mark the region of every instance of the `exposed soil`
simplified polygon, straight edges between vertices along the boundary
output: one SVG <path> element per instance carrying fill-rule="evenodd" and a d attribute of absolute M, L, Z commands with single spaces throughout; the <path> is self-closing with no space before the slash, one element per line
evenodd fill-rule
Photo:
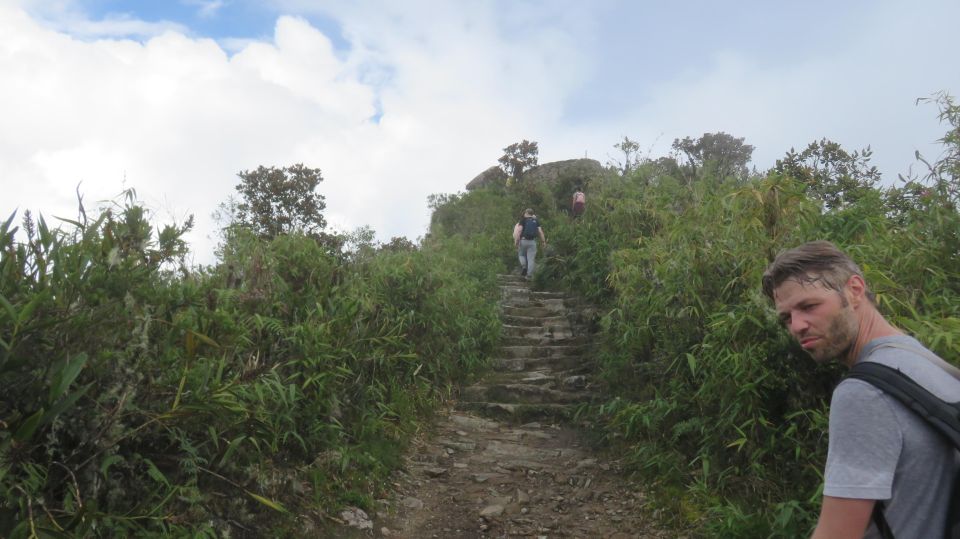
<path fill-rule="evenodd" d="M 408 473 L 401 482 L 393 503 L 397 513 L 384 521 L 376 535 L 403 538 L 499 538 L 503 537 L 654 538 L 676 536 L 658 530 L 651 518 L 652 512 L 640 487 L 625 480 L 617 463 L 608 461 L 590 451 L 580 440 L 574 429 L 536 422 L 513 427 L 468 413 L 452 411 L 438 423 L 436 431 L 416 447 L 409 460 Z"/>

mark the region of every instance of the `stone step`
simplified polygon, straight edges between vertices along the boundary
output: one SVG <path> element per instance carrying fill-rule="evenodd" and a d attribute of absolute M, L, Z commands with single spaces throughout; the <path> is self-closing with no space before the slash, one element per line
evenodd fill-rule
<path fill-rule="evenodd" d="M 564 323 L 556 325 L 532 326 L 514 326 L 504 325 L 502 329 L 502 335 L 505 337 L 520 337 L 528 339 L 541 340 L 554 340 L 570 338 L 574 336 L 573 329 L 565 320 Z"/>
<path fill-rule="evenodd" d="M 537 421 L 566 422 L 572 420 L 578 405 L 558 404 L 514 404 L 490 402 L 465 402 L 461 401 L 456 404 L 457 410 L 476 412 L 499 421 L 520 424 Z"/>
<path fill-rule="evenodd" d="M 499 350 L 501 356 L 505 358 L 552 358 L 581 357 L 587 350 L 586 345 L 566 344 L 553 344 L 551 345 L 526 345 L 502 346 Z"/>
<path fill-rule="evenodd" d="M 541 357 L 502 358 L 493 360 L 492 364 L 494 368 L 501 371 L 518 372 L 529 372 L 546 369 L 555 372 L 570 372 L 575 371 L 580 374 L 584 369 L 590 370 L 593 367 L 582 358 L 577 356 L 570 356 L 557 358 Z"/>
<path fill-rule="evenodd" d="M 498 286 L 503 297 L 508 297 L 514 295 L 528 297 L 532 291 L 531 290 L 528 283 L 514 283 L 500 282 Z"/>
<path fill-rule="evenodd" d="M 550 313 L 546 316 L 522 316 L 506 314 L 502 314 L 501 318 L 505 325 L 533 327 L 551 325 L 572 324 L 565 314 L 555 313 Z"/>
<path fill-rule="evenodd" d="M 566 294 L 558 292 L 533 291 L 526 287 L 510 285 L 501 285 L 501 293 L 505 300 L 529 301 L 548 302 L 562 302 L 568 299 Z"/>
<path fill-rule="evenodd" d="M 501 283 L 499 285 L 501 297 L 505 299 L 513 297 L 526 299 L 529 300 L 531 290 L 523 284 L 517 284 Z"/>
<path fill-rule="evenodd" d="M 542 368 L 537 370 L 514 372 L 499 372 L 484 378 L 483 384 L 523 384 L 536 385 L 552 389 L 573 392 L 584 391 L 592 386 L 589 376 L 581 370 L 577 372 L 572 370 L 562 371 L 555 371 Z"/>
<path fill-rule="evenodd" d="M 462 393 L 460 400 L 466 402 L 499 402 L 515 404 L 566 404 L 586 402 L 591 395 L 583 391 L 572 392 L 550 388 L 535 384 L 510 384 L 490 383 L 482 382 L 465 388 Z"/>
<path fill-rule="evenodd" d="M 518 314 L 523 315 L 522 311 L 518 312 L 513 309 L 526 309 L 535 308 L 544 309 L 559 314 L 565 314 L 570 312 L 563 299 L 547 299 L 543 300 L 524 298 L 505 298 L 500 302 L 501 308 L 501 312 L 508 314 Z"/>
<path fill-rule="evenodd" d="M 536 341 L 543 339 L 550 341 L 566 339 L 574 339 L 589 334 L 589 327 L 581 324 L 576 325 L 572 325 L 564 321 L 564 323 L 534 326 L 514 325 L 504 325 L 501 329 L 501 338 L 514 337 L 523 337 L 532 339 Z"/>
<path fill-rule="evenodd" d="M 504 296 L 517 295 L 527 296 L 531 295 L 532 291 L 530 288 L 528 283 L 524 282 L 525 283 L 500 283 L 499 286 L 501 291 Z"/>
<path fill-rule="evenodd" d="M 501 337 L 501 346 L 505 347 L 522 346 L 539 346 L 562 345 L 570 346 L 575 345 L 585 344 L 586 336 L 574 336 L 559 338 L 543 338 L 516 336 L 505 335 Z"/>
<path fill-rule="evenodd" d="M 595 371 L 595 363 L 581 356 L 566 356 L 553 358 L 547 357 L 531 357 L 497 358 L 491 360 L 490 365 L 493 370 L 488 376 L 495 377 L 500 373 L 530 373 L 539 371 L 548 372 L 557 376 L 572 374 L 588 374 Z"/>
<path fill-rule="evenodd" d="M 501 291 L 500 310 L 502 327 L 499 356 L 492 364 L 494 370 L 478 383 L 463 389 L 457 409 L 476 411 L 495 418 L 522 421 L 542 419 L 567 420 L 577 406 L 594 398 L 598 386 L 591 382 L 590 375 L 593 365 L 588 326 L 579 314 L 578 300 L 559 292 L 532 290 L 529 282 L 518 275 L 497 275 L 497 281 Z"/>
<path fill-rule="evenodd" d="M 567 293 L 562 292 L 542 290 L 536 290 L 531 287 L 529 282 L 502 282 L 497 284 L 503 292 L 507 294 L 514 292 L 523 295 L 527 295 L 539 299 L 564 299 L 569 297 Z"/>
<path fill-rule="evenodd" d="M 532 318 L 547 318 L 563 316 L 567 316 L 567 310 L 564 308 L 552 308 L 536 306 L 524 306 L 520 307 L 512 306 L 502 306 L 500 310 L 502 317 Z"/>
<path fill-rule="evenodd" d="M 483 383 L 502 384 L 525 384 L 545 386 L 555 386 L 557 381 L 553 373 L 545 370 L 532 370 L 534 371 L 512 372 L 498 372 L 484 378 Z"/>
<path fill-rule="evenodd" d="M 503 336 L 500 341 L 503 346 L 544 346 L 568 344 L 566 341 L 571 341 L 576 339 L 579 337 L 572 337 L 560 339 L 543 338 L 516 336 Z"/>
<path fill-rule="evenodd" d="M 554 300 L 560 300 L 562 301 L 568 299 L 567 294 L 561 292 L 539 291 L 533 291 L 529 294 L 532 299 L 541 301 Z"/>
<path fill-rule="evenodd" d="M 506 317 L 538 318 L 571 317 L 567 308 L 552 306 L 547 307 L 543 306 L 528 306 L 502 306 L 500 310 L 501 316 Z"/>

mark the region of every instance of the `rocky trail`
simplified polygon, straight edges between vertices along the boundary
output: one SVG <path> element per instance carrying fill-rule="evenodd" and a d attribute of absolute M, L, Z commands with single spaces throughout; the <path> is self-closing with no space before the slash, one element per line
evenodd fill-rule
<path fill-rule="evenodd" d="M 404 472 L 398 475 L 393 499 L 383 501 L 383 507 L 368 518 L 342 515 L 365 530 L 350 537 L 441 538 L 569 537 L 574 538 L 655 538 L 676 536 L 657 529 L 642 489 L 624 477 L 618 464 L 593 451 L 570 420 L 576 406 L 593 398 L 597 389 L 591 379 L 591 363 L 587 358 L 590 337 L 582 313 L 571 299 L 558 293 L 531 291 L 527 282 L 518 276 L 500 275 L 501 309 L 505 335 L 494 370 L 481 381 L 464 389 L 456 405 L 440 414 L 432 429 L 416 442 L 408 456 Z"/>

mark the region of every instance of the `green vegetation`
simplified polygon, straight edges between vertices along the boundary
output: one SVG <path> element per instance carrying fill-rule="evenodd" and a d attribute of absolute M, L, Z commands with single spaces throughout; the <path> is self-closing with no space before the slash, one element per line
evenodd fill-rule
<path fill-rule="evenodd" d="M 516 266 L 509 230 L 525 206 L 535 208 L 551 241 L 535 283 L 571 289 L 600 308 L 598 364 L 610 398 L 580 412 L 595 425 L 600 442 L 619 452 L 652 485 L 656 500 L 675 524 L 704 537 L 797 537 L 809 531 L 815 518 L 826 445 L 827 401 L 840 369 L 815 365 L 782 331 L 758 285 L 764 267 L 782 249 L 816 237 L 834 241 L 860 261 L 886 315 L 950 360 L 960 354 L 960 108 L 945 94 L 931 99 L 948 129 L 941 158 L 923 162 L 925 173 L 890 187 L 878 186 L 868 150 L 852 153 L 825 139 L 786 156 L 764 175 L 746 173 L 752 147 L 724 132 L 674 142 L 684 159 L 639 157 L 639 144 L 626 138 L 616 146 L 625 155 L 602 181 L 564 176 L 552 183 L 500 182 L 474 192 L 432 196 L 431 232 L 418 246 L 401 237 L 377 246 L 368 228 L 347 236 L 323 232 L 323 197 L 281 196 L 293 192 L 315 195 L 321 171 L 300 166 L 242 172 L 241 201 L 224 208 L 228 218 L 215 267 L 185 268 L 187 223 L 154 229 L 132 192 L 109 208 L 51 227 L 42 217 L 22 216 L 19 236 L 13 215 L 0 228 L 0 526 L 2 537 L 140 537 L 289 536 L 322 526 L 344 504 L 370 508 L 409 440 L 432 410 L 483 367 L 498 338 L 495 274 Z M 589 196 L 586 215 L 572 221 L 566 214 L 573 187 L 583 183 Z"/>
<path fill-rule="evenodd" d="M 516 179 L 520 179 L 525 171 L 537 165 L 539 150 L 537 142 L 526 141 L 525 139 L 520 142 L 512 144 L 504 149 L 504 155 L 500 157 L 498 161 L 502 169 L 507 175 Z"/>
<path fill-rule="evenodd" d="M 23 217 L 25 241 L 16 242 L 13 215 L 0 228 L 0 432 L 0 537 L 115 537 L 286 536 L 329 524 L 325 516 L 345 504 L 369 508 L 421 420 L 460 383 L 482 367 L 499 334 L 494 275 L 503 268 L 489 262 L 500 249 L 490 243 L 447 240 L 438 233 L 420 249 L 403 240 L 344 251 L 342 238 L 297 232 L 266 234 L 269 228 L 230 224 L 218 266 L 189 272 L 181 263 L 186 250 L 180 237 L 191 225 L 169 226 L 154 234 L 145 211 L 132 195 L 93 218 L 82 215 L 53 230 L 43 218 Z"/>
<path fill-rule="evenodd" d="M 836 365 L 817 366 L 782 330 L 759 286 L 761 273 L 779 250 L 813 239 L 831 239 L 860 261 L 886 315 L 951 361 L 960 358 L 960 215 L 957 210 L 960 175 L 960 110 L 946 94 L 934 99 L 948 128 L 942 158 L 926 167 L 927 176 L 905 179 L 897 187 L 877 188 L 875 170 L 869 164 L 869 151 L 848 153 L 829 141 L 814 143 L 800 155 L 792 151 L 770 173 L 746 179 L 720 172 L 740 168 L 739 161 L 703 162 L 664 166 L 664 159 L 643 162 L 636 169 L 590 186 L 587 214 L 575 221 L 544 218 L 556 251 L 545 261 L 543 279 L 580 292 L 603 308 L 600 368 L 610 390 L 610 399 L 582 413 L 595 422 L 602 441 L 622 451 L 638 472 L 657 486 L 657 500 L 678 526 L 690 527 L 704 537 L 799 537 L 808 534 L 815 522 L 826 446 L 827 408 L 830 392 L 841 372 Z"/>
<path fill-rule="evenodd" d="M 238 175 L 242 181 L 236 188 L 241 197 L 241 201 L 235 205 L 235 221 L 256 232 L 260 237 L 271 239 L 278 235 L 298 232 L 305 233 L 316 233 L 323 229 L 326 223 L 322 213 L 325 208 L 325 198 L 314 191 L 322 180 L 321 171 L 298 164 L 281 169 L 261 166 L 252 171 L 242 171 Z"/>
<path fill-rule="evenodd" d="M 949 130 L 942 141 L 945 151 L 936 162 L 922 161 L 926 175 L 903 179 L 895 186 L 881 186 L 868 149 L 850 152 L 824 138 L 798 153 L 790 149 L 770 172 L 747 175 L 751 146 L 723 132 L 674 142 L 678 157 L 639 158 L 639 145 L 627 138 L 616 146 L 624 160 L 610 163 L 608 177 L 587 184 L 588 201 L 586 215 L 573 221 L 566 214 L 570 194 L 582 178 L 560 178 L 556 183 L 533 185 L 522 182 L 446 197 L 433 214 L 434 223 L 463 224 L 480 237 L 503 237 L 520 208 L 535 207 L 551 242 L 535 284 L 568 289 L 601 308 L 598 364 L 609 398 L 581 411 L 581 418 L 593 422 L 599 443 L 621 454 L 654 489 L 655 505 L 675 525 L 701 537 L 794 538 L 811 532 L 819 508 L 830 393 L 843 371 L 836 365 L 816 365 L 782 329 L 760 287 L 761 273 L 780 250 L 814 239 L 833 240 L 860 261 L 883 309 L 890 319 L 954 362 L 960 356 L 960 111 L 948 95 L 932 98 Z"/>

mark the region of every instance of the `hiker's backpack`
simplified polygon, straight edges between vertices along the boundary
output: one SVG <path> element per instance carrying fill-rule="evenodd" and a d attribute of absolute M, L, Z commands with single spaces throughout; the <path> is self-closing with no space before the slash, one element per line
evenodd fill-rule
<path fill-rule="evenodd" d="M 539 224 L 536 217 L 528 217 L 523 220 L 522 226 L 521 237 L 528 240 L 536 239 L 538 235 Z"/>
<path fill-rule="evenodd" d="M 899 370 L 879 363 L 868 361 L 860 361 L 853 366 L 847 376 L 867 382 L 899 401 L 914 412 L 948 440 L 956 448 L 960 451 L 960 402 L 946 402 L 936 396 Z M 960 472 L 954 478 L 948 509 L 944 539 L 960 539 L 960 479 Z M 877 501 L 874 507 L 872 518 L 883 539 L 895 539 L 883 515 L 883 505 L 881 501 Z M 907 349 L 919 353 L 921 349 L 891 343 L 885 346 Z"/>
<path fill-rule="evenodd" d="M 573 200 L 575 204 L 579 203 L 580 204 L 585 204 L 585 194 L 579 191 L 574 194 L 574 196 Z"/>

